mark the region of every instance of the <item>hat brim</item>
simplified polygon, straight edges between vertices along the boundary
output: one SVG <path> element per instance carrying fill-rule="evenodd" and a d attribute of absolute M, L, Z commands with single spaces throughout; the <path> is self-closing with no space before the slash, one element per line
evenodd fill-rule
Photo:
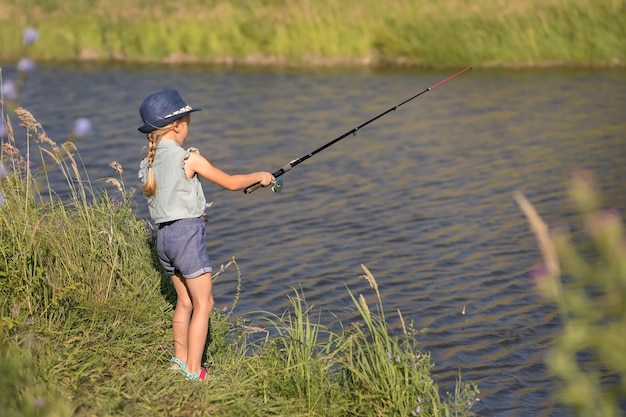
<path fill-rule="evenodd" d="M 156 122 L 152 124 L 145 122 L 143 126 L 139 127 L 138 130 L 142 133 L 149 133 L 160 128 L 164 127 L 173 122 L 193 112 L 203 110 L 200 108 L 193 108 L 186 112 L 178 114 L 169 118 L 161 119 Z"/>

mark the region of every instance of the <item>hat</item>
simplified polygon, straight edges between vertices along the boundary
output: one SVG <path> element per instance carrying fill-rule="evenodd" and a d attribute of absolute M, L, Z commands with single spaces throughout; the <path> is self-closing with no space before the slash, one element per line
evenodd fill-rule
<path fill-rule="evenodd" d="M 145 98 L 139 110 L 140 115 L 144 125 L 137 129 L 143 133 L 149 133 L 159 128 L 163 127 L 184 116 L 192 112 L 202 110 L 199 108 L 193 108 L 185 103 L 177 90 L 166 90 L 154 93 Z"/>

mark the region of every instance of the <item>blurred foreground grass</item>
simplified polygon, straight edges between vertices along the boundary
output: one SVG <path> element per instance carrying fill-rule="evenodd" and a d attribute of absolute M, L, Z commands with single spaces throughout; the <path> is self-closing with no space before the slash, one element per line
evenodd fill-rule
<path fill-rule="evenodd" d="M 549 371 L 561 381 L 560 400 L 580 417 L 622 417 L 626 411 L 626 306 L 626 242 L 622 220 L 616 211 L 605 207 L 599 187 L 590 172 L 579 172 L 573 178 L 570 189 L 570 196 L 580 215 L 578 222 L 565 227 L 550 229 L 542 220 L 531 204 L 519 193 L 516 198 L 527 217 L 536 236 L 543 255 L 543 262 L 534 270 L 534 279 L 539 292 L 557 307 L 563 327 L 546 359 Z"/>

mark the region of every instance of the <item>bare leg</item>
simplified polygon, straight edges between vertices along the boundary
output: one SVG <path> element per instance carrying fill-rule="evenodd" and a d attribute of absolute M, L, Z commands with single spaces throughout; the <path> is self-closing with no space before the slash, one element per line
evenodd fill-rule
<path fill-rule="evenodd" d="M 186 365 L 187 372 L 194 374 L 198 374 L 201 369 L 202 356 L 204 351 L 208 332 L 209 319 L 214 306 L 214 301 L 212 291 L 212 282 L 211 273 L 206 273 L 196 278 L 188 279 L 184 281 L 191 299 L 193 307 L 193 312 L 188 330 Z"/>
<path fill-rule="evenodd" d="M 172 325 L 175 351 L 175 357 L 186 363 L 188 359 L 189 329 L 193 309 L 192 300 L 183 277 L 179 275 L 173 275 L 172 280 L 177 296 L 176 306 L 174 312 Z"/>

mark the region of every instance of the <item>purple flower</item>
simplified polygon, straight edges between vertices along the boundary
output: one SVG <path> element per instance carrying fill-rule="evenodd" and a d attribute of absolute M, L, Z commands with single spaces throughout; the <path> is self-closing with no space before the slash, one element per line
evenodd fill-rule
<path fill-rule="evenodd" d="M 13 80 L 8 80 L 3 82 L 3 83 L 0 87 L 0 94 L 1 92 L 3 98 L 7 100 L 16 100 L 17 98 L 17 89 L 15 84 Z"/>
<path fill-rule="evenodd" d="M 32 44 L 36 42 L 37 41 L 39 37 L 39 33 L 38 32 L 35 28 L 31 27 L 28 27 L 23 30 L 23 44 L 27 46 Z"/>
<path fill-rule="evenodd" d="M 28 74 L 34 72 L 36 67 L 34 62 L 32 59 L 28 58 L 21 58 L 18 62 L 17 67 L 18 71 L 22 73 Z"/>
<path fill-rule="evenodd" d="M 83 137 L 89 135 L 92 131 L 92 127 L 91 123 L 89 119 L 84 117 L 80 117 L 75 119 L 74 123 L 73 132 L 73 136 L 79 137 Z"/>
<path fill-rule="evenodd" d="M 531 280 L 535 285 L 539 285 L 544 282 L 550 279 L 551 275 L 548 270 L 547 266 L 543 262 L 538 264 L 534 265 L 530 272 Z"/>

